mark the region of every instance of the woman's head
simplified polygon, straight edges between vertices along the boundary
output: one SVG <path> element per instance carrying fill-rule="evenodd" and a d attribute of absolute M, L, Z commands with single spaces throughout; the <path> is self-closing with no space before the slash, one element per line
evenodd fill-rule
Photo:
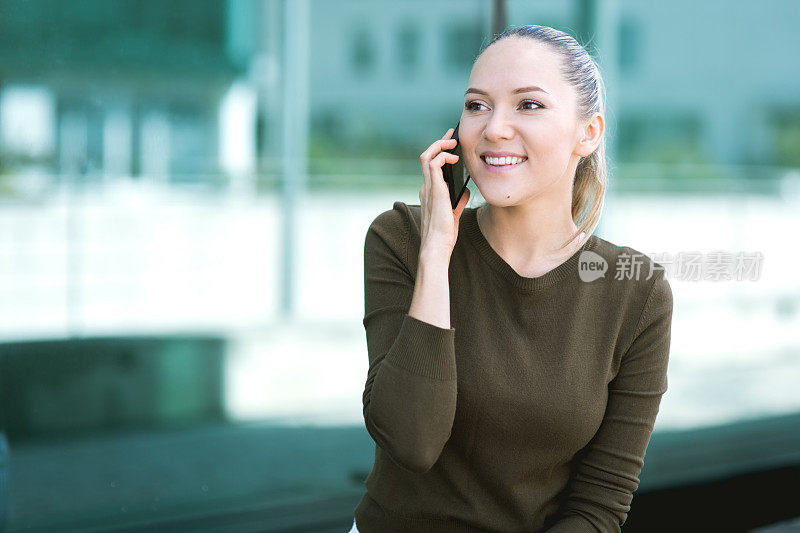
<path fill-rule="evenodd" d="M 468 171 L 488 203 L 498 206 L 521 205 L 534 198 L 547 198 L 558 204 L 570 203 L 572 220 L 579 228 L 563 245 L 567 244 L 583 231 L 590 235 L 599 221 L 607 182 L 604 133 L 605 87 L 597 66 L 585 49 L 568 34 L 545 26 L 524 26 L 509 29 L 498 35 L 481 50 L 472 67 L 459 128 L 459 139 Z M 487 152 L 508 152 L 525 158 L 518 165 L 499 171 L 487 165 L 481 156 Z M 514 92 L 521 88 L 529 89 L 521 93 Z M 530 90 L 533 85 L 542 90 Z"/>

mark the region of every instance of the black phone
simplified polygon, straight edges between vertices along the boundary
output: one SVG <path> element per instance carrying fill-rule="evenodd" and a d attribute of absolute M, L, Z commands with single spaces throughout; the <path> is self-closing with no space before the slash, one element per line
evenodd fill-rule
<path fill-rule="evenodd" d="M 455 147 L 446 151 L 459 156 L 459 160 L 455 164 L 445 163 L 442 167 L 442 171 L 444 179 L 448 185 L 452 208 L 454 210 L 467 187 L 470 177 L 464 164 L 464 158 L 462 154 L 460 142 L 458 140 L 458 132 L 459 122 L 455 128 L 451 138 L 456 139 L 457 143 Z"/>

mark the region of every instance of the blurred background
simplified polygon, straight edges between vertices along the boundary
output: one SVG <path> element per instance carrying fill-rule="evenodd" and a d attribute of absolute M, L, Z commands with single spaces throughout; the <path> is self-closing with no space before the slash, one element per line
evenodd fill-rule
<path fill-rule="evenodd" d="M 369 223 L 397 200 L 419 204 L 419 154 L 459 120 L 469 69 L 482 43 L 509 25 L 542 24 L 569 32 L 597 58 L 607 84 L 610 185 L 598 236 L 645 252 L 666 265 L 671 254 L 719 252 L 761 254 L 755 273 L 744 280 L 670 277 L 675 302 L 669 381 L 625 531 L 790 531 L 800 515 L 800 285 L 794 230 L 800 221 L 800 65 L 792 58 L 799 45 L 800 4 L 791 0 L 644 3 L 631 0 L 507 1 L 206 0 L 0 0 L 0 531 L 348 531 L 373 460 L 374 445 L 363 424 L 361 398 L 368 368 L 363 319 L 363 244 Z M 472 207 L 483 201 L 470 182 Z"/>

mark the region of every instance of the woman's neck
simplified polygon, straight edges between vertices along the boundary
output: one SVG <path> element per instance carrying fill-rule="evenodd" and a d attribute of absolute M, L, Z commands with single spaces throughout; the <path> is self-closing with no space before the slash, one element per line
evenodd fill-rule
<path fill-rule="evenodd" d="M 527 277 L 537 277 L 562 263 L 576 252 L 585 241 L 585 231 L 577 236 L 566 246 L 562 247 L 563 242 L 579 228 L 571 221 L 570 227 L 566 227 L 561 231 L 552 231 L 536 236 L 520 238 L 518 228 L 509 227 L 510 222 L 506 220 L 500 232 L 496 232 L 497 222 L 492 218 L 493 212 L 488 203 L 477 209 L 477 219 L 478 225 L 485 238 L 496 252 L 510 265 L 518 272 L 534 273 Z M 500 238 L 499 235 L 506 235 L 506 238 Z"/>

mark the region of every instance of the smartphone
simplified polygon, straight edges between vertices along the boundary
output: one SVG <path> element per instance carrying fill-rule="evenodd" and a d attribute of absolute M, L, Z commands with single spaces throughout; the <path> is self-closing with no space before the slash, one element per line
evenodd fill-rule
<path fill-rule="evenodd" d="M 455 128 L 451 138 L 456 139 L 457 143 L 455 147 L 446 151 L 459 156 L 459 160 L 455 164 L 445 163 L 442 167 L 442 171 L 444 179 L 448 185 L 452 208 L 454 210 L 467 187 L 470 177 L 464 164 L 464 158 L 462 154 L 460 142 L 458 142 L 458 132 L 459 122 Z"/>

